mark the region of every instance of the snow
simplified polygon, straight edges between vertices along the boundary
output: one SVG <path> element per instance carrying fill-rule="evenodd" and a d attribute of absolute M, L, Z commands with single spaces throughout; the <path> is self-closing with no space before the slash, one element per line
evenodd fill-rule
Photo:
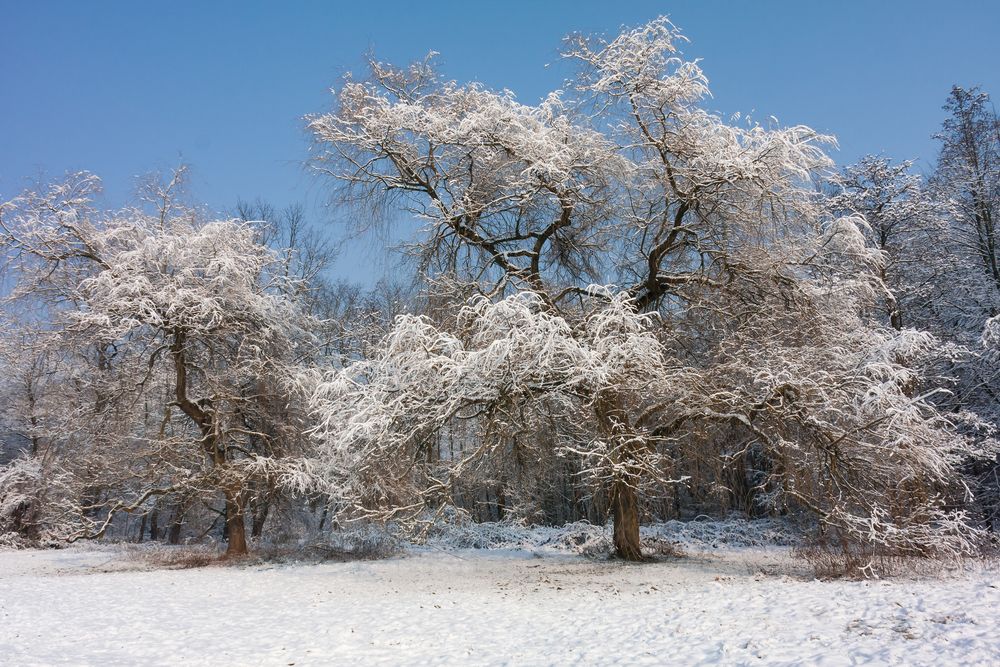
<path fill-rule="evenodd" d="M 630 564 L 543 551 L 416 548 L 384 561 L 153 569 L 133 552 L 112 547 L 0 552 L 0 663 L 23 665 L 237 664 L 242 665 L 408 664 L 816 664 L 995 664 L 1000 651 L 995 610 L 1000 607 L 997 566 L 983 565 L 926 578 L 911 577 L 877 581 L 817 581 L 791 559 L 787 547 L 722 547 L 648 564 Z"/>
<path fill-rule="evenodd" d="M 429 544 L 448 548 L 499 549 L 524 549 L 539 552 L 573 553 L 583 555 L 607 554 L 612 551 L 612 523 L 602 526 L 583 521 L 557 526 L 530 525 L 515 520 L 498 522 L 440 522 L 432 527 L 428 534 Z M 659 545 L 686 551 L 703 551 L 728 547 L 795 546 L 802 537 L 801 530 L 791 520 L 766 518 L 750 520 L 735 516 L 724 519 L 710 519 L 703 517 L 688 521 L 673 520 L 642 526 L 640 530 L 647 550 Z"/>

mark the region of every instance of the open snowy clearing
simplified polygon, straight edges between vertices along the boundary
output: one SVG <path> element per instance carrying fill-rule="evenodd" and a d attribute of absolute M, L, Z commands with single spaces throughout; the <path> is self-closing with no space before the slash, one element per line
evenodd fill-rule
<path fill-rule="evenodd" d="M 996 664 L 1000 651 L 996 611 L 1000 608 L 1000 578 L 995 567 L 986 567 L 933 579 L 904 578 L 871 582 L 815 581 L 779 547 L 761 549 L 725 549 L 644 565 L 508 550 L 418 550 L 401 557 L 367 562 L 148 570 L 114 548 L 0 552 L 0 663 L 15 665 L 229 664 L 234 665 L 420 664 L 900 664 L 919 665 Z"/>

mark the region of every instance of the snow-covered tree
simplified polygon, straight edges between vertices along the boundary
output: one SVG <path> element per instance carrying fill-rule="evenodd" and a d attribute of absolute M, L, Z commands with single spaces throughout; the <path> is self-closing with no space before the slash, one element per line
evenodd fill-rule
<path fill-rule="evenodd" d="M 983 274 L 1000 290 L 1000 231 L 997 226 L 1000 215 L 1000 119 L 990 104 L 988 95 L 977 88 L 966 89 L 955 85 L 944 108 L 950 114 L 937 137 L 942 143 L 934 178 L 937 186 L 955 203 L 959 214 L 956 220 L 965 249 L 978 259 Z"/>
<path fill-rule="evenodd" d="M 927 330 L 948 298 L 943 289 L 954 272 L 949 230 L 950 207 L 936 199 L 925 186 L 921 177 L 911 172 L 912 162 L 908 161 L 893 165 L 886 157 L 866 156 L 856 164 L 844 169 L 835 180 L 836 192 L 831 196 L 830 207 L 842 214 L 860 214 L 867 224 L 864 229 L 868 243 L 883 254 L 878 273 L 884 287 L 883 301 L 887 322 L 896 330 L 908 325 Z"/>
<path fill-rule="evenodd" d="M 888 546 L 902 552 L 965 551 L 977 534 L 950 504 L 963 484 L 956 462 L 978 452 L 913 386 L 918 375 L 908 363 L 930 343 L 912 330 L 897 333 L 868 316 L 885 291 L 886 253 L 865 243 L 870 225 L 853 211 L 833 217 L 817 187 L 834 166 L 822 146 L 833 141 L 802 125 L 785 128 L 724 119 L 704 109 L 709 87 L 701 68 L 678 50 L 685 38 L 663 17 L 610 39 L 569 37 L 565 55 L 579 67 L 567 89 L 533 106 L 475 84 L 462 85 L 442 78 L 429 59 L 402 70 L 373 61 L 367 81 L 346 80 L 331 113 L 311 117 L 319 169 L 339 179 L 347 196 L 377 217 L 395 206 L 424 224 L 416 247 L 426 279 L 460 284 L 454 292 L 480 294 L 451 321 L 401 317 L 372 359 L 314 383 L 312 405 L 329 460 L 315 468 L 361 506 L 411 510 L 449 487 L 435 472 L 443 465 L 450 480 L 487 454 L 524 441 L 509 434 L 546 418 L 555 442 L 543 455 L 578 457 L 583 478 L 605 486 L 614 510 L 616 551 L 625 558 L 640 557 L 637 511 L 643 486 L 677 479 L 694 460 L 740 461 L 751 448 L 765 468 L 755 483 L 760 503 L 808 508 L 848 542 Z M 443 464 L 425 465 L 419 454 L 433 433 L 457 429 L 464 417 L 476 424 L 465 444 Z M 366 470 L 382 481 L 358 489 L 337 470 Z M 593 375 L 610 330 L 617 348 L 603 363 L 621 365 Z M 482 379 L 479 364 L 502 364 L 495 381 Z M 520 389 L 513 401 L 494 382 Z M 591 282 L 619 285 L 593 293 Z"/>
<path fill-rule="evenodd" d="M 574 323 L 548 310 L 542 296 L 524 291 L 496 302 L 480 297 L 460 311 L 456 335 L 437 329 L 425 316 L 401 315 L 376 356 L 331 373 L 307 376 L 312 408 L 323 420 L 315 431 L 321 445 L 317 475 L 352 508 L 385 516 L 409 515 L 418 519 L 423 510 L 445 507 L 455 483 L 512 447 L 521 447 L 521 455 L 580 458 L 583 483 L 609 487 L 615 522 L 615 544 L 622 557 L 638 559 L 636 489 L 671 482 L 669 458 L 660 445 L 659 419 L 666 408 L 677 414 L 690 393 L 683 368 L 669 368 L 667 351 L 656 336 L 649 315 L 638 314 L 629 296 L 595 288 L 601 298 Z M 475 435 L 472 451 L 433 457 L 432 441 L 437 435 L 464 423 Z M 556 422 L 575 426 L 560 432 L 549 450 L 534 437 Z M 411 474 L 414 461 L 429 460 L 432 464 Z"/>
<path fill-rule="evenodd" d="M 261 243 L 254 225 L 236 220 L 202 221 L 195 212 L 166 199 L 154 214 L 133 208 L 106 214 L 93 210 L 88 202 L 100 184 L 92 174 L 78 174 L 46 191 L 26 194 L 4 205 L 0 225 L 13 286 L 6 304 L 30 303 L 43 316 L 45 348 L 59 354 L 75 353 L 89 362 L 66 366 L 59 380 L 71 383 L 77 400 L 64 403 L 59 417 L 40 427 L 61 443 L 63 464 L 78 483 L 79 526 L 73 537 L 101 536 L 119 512 L 146 512 L 150 502 L 164 496 L 199 498 L 223 497 L 229 555 L 246 553 L 245 510 L 251 480 L 258 475 L 264 461 L 290 454 L 277 445 L 297 441 L 277 434 L 298 427 L 285 411 L 279 424 L 267 404 L 282 400 L 280 379 L 309 345 L 308 320 L 295 301 L 278 255 Z"/>

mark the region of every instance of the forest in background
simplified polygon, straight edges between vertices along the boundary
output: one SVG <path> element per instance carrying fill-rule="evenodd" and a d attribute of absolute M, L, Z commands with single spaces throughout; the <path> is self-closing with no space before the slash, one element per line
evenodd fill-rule
<path fill-rule="evenodd" d="M 366 288 L 325 279 L 341 231 L 309 225 L 301 208 L 276 210 L 265 202 L 236 203 L 231 217 L 218 219 L 183 197 L 184 169 L 141 183 L 138 205 L 106 212 L 92 206 L 101 181 L 81 172 L 0 203 L 4 287 L 0 339 L 2 422 L 12 456 L 0 470 L 0 542 L 24 546 L 89 539 L 185 541 L 221 537 L 230 556 L 244 555 L 256 540 L 292 541 L 372 522 L 415 537 L 436 521 L 522 521 L 530 524 L 613 523 L 613 547 L 620 558 L 642 559 L 639 524 L 700 516 L 789 517 L 808 535 L 807 556 L 858 569 L 910 556 L 937 558 L 979 555 L 993 548 L 1000 509 L 997 451 L 1000 275 L 996 227 L 1000 204 L 1000 121 L 986 93 L 975 88 L 946 91 L 936 164 L 929 175 L 882 155 L 839 168 L 826 152 L 835 140 L 807 128 L 721 117 L 708 109 L 709 84 L 698 63 L 684 58 L 682 33 L 662 18 L 609 39 L 570 36 L 562 53 L 577 66 L 575 79 L 537 105 L 520 104 L 512 93 L 449 81 L 429 59 L 399 68 L 371 59 L 366 76 L 338 84 L 332 110 L 306 118 L 315 143 L 309 163 L 357 223 L 352 233 L 377 234 L 397 224 L 416 230 L 404 250 L 412 280 Z"/>

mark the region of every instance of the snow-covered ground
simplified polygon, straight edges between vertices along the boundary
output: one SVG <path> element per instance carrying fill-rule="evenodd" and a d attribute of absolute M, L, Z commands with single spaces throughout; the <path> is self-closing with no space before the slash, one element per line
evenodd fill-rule
<path fill-rule="evenodd" d="M 521 550 L 443 550 L 424 548 L 382 561 L 149 570 L 143 562 L 114 548 L 0 552 L 0 663 L 12 665 L 144 665 L 515 664 L 519 665 L 632 664 L 818 664 L 995 665 L 1000 659 L 1000 576 L 992 566 L 930 579 L 904 578 L 882 581 L 815 581 L 790 560 L 786 548 L 743 548 L 690 553 L 685 558 L 640 565 Z"/>

